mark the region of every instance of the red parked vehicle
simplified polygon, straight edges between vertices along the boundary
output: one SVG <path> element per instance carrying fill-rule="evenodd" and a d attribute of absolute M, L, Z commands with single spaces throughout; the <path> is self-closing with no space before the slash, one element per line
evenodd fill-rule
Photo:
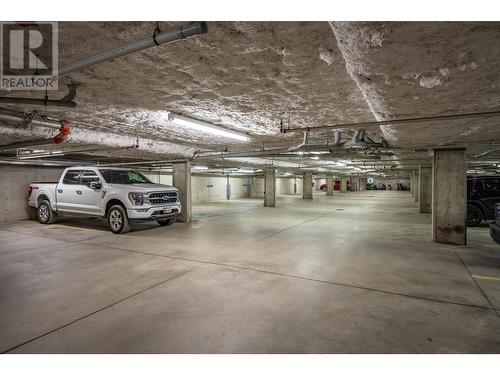
<path fill-rule="evenodd" d="M 334 181 L 334 190 L 340 190 L 340 181 Z M 320 186 L 320 190 L 324 192 L 328 191 L 327 190 L 327 184 L 325 183 Z M 352 185 L 350 181 L 347 181 L 347 190 L 350 191 L 352 190 Z"/>

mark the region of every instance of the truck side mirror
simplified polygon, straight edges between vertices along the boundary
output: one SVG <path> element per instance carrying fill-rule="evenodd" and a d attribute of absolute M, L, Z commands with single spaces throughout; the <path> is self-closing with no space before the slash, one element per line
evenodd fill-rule
<path fill-rule="evenodd" d="M 99 181 L 92 181 L 94 182 L 90 182 L 90 188 L 96 190 L 100 190 L 102 187 L 102 183 Z"/>

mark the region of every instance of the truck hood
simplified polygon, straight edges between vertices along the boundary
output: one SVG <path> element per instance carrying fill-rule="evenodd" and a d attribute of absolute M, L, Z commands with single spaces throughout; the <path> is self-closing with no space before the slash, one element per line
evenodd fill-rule
<path fill-rule="evenodd" d="M 147 184 L 141 183 L 139 184 L 110 184 L 113 188 L 117 188 L 136 192 L 142 192 L 165 191 L 176 191 L 178 190 L 174 187 L 166 185 L 158 184 Z"/>

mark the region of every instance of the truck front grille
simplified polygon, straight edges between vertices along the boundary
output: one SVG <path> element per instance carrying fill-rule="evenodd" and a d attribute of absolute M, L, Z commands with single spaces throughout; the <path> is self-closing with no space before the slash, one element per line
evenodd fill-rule
<path fill-rule="evenodd" d="M 177 192 L 158 192 L 154 193 L 150 193 L 149 196 L 149 200 L 150 204 L 155 205 L 163 204 L 168 203 L 176 203 L 178 198 L 177 196 Z"/>

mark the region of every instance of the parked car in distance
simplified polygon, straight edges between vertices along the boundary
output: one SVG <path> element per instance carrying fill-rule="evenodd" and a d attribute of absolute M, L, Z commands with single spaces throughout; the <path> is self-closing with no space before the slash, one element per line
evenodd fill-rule
<path fill-rule="evenodd" d="M 106 218 L 111 231 L 117 234 L 128 232 L 130 228 L 130 223 L 136 221 L 157 221 L 160 225 L 165 226 L 173 223 L 181 212 L 181 206 L 177 189 L 170 186 L 153 183 L 140 173 L 131 169 L 103 167 L 71 167 L 64 171 L 58 183 L 47 183 L 33 182 L 28 189 L 28 202 L 29 206 L 36 208 L 37 216 L 40 223 L 47 224 L 54 223 L 59 214 L 73 214 L 91 217 L 99 217 Z"/>
<path fill-rule="evenodd" d="M 341 181 L 334 181 L 334 190 L 340 190 Z M 327 190 L 327 184 L 325 183 L 320 186 L 320 190 L 324 192 L 328 191 Z M 352 185 L 350 181 L 347 181 L 347 190 L 350 191 L 352 190 Z"/>
<path fill-rule="evenodd" d="M 500 175 L 489 175 L 485 176 L 467 176 L 467 218 L 466 220 L 467 226 L 477 226 L 485 220 L 495 220 L 495 207 L 496 203 L 500 203 Z"/>

